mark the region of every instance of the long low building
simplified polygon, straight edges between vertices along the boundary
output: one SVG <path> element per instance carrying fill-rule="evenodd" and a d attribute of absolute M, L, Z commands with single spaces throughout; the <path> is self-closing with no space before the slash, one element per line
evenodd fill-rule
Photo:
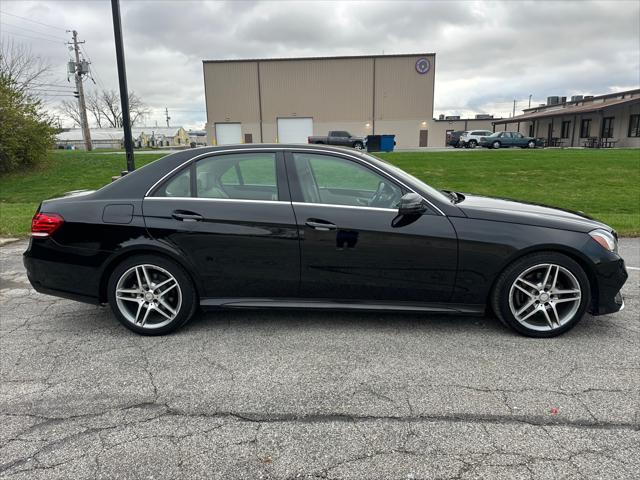
<path fill-rule="evenodd" d="M 333 130 L 347 131 L 356 136 L 375 134 L 395 134 L 397 148 L 442 147 L 446 145 L 447 131 L 463 130 L 465 125 L 478 129 L 491 129 L 491 121 L 486 119 L 440 121 L 433 118 L 434 100 L 435 54 L 431 53 L 415 54 L 235 60 L 204 60 L 203 65 L 207 118 L 206 130 L 211 144 L 264 143 L 306 143 L 308 135 L 324 135 Z"/>
<path fill-rule="evenodd" d="M 602 145 L 605 140 L 607 145 L 618 147 L 640 147 L 640 89 L 596 96 L 573 97 L 574 100 L 554 102 L 524 110 L 524 114 L 505 119 L 493 121 L 495 130 L 521 131 L 524 135 L 546 139 L 549 144 L 567 147 Z"/>
<path fill-rule="evenodd" d="M 189 146 L 191 142 L 190 136 L 183 127 L 132 127 L 132 133 L 133 143 L 136 148 L 151 147 L 182 147 Z M 123 148 L 124 142 L 124 134 L 122 129 L 118 128 L 94 128 L 90 130 L 92 145 L 94 149 L 118 149 Z M 85 145 L 81 128 L 67 129 L 55 135 L 57 148 L 67 148 L 72 147 L 78 149 L 84 149 Z"/>

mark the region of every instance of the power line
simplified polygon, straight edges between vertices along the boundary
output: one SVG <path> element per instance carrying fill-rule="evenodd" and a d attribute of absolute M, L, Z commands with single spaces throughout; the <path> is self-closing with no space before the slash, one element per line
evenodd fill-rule
<path fill-rule="evenodd" d="M 66 29 L 58 26 L 55 26 L 41 22 L 36 21 L 28 18 L 13 14 L 0 10 L 0 14 L 5 15 L 11 16 L 17 18 L 33 23 L 58 30 L 66 31 Z"/>
<path fill-rule="evenodd" d="M 6 27 L 10 27 L 34 33 L 45 36 L 54 38 L 60 40 L 66 41 L 66 39 L 65 38 L 50 34 L 45 32 L 34 30 L 19 26 L 20 25 L 15 25 L 0 21 L 0 24 L 4 24 Z"/>
<path fill-rule="evenodd" d="M 37 37 L 11 32 L 5 32 L 4 34 L 8 35 L 9 36 L 16 36 L 45 41 L 56 44 L 60 44 L 61 42 L 53 40 L 48 38 L 42 37 Z"/>

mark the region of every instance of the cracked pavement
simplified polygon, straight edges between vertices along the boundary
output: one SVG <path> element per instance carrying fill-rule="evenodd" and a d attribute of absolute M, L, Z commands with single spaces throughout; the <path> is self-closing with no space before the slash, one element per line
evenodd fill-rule
<path fill-rule="evenodd" d="M 179 331 L 166 337 L 140 337 L 121 326 L 108 309 L 37 294 L 30 288 L 22 264 L 25 240 L 0 247 L 0 478 L 23 479 L 141 478 L 282 479 L 296 478 L 417 479 L 436 478 L 575 479 L 638 478 L 640 467 L 640 270 L 632 270 L 623 291 L 627 309 L 613 316 L 587 317 L 573 330 L 555 339 L 527 339 L 509 331 L 493 318 L 400 314 L 229 310 L 199 315 Z M 621 252 L 629 266 L 640 267 L 640 239 L 621 239 Z"/>

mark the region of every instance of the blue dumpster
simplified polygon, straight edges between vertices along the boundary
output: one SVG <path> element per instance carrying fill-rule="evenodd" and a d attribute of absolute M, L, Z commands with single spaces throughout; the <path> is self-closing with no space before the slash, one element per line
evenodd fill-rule
<path fill-rule="evenodd" d="M 386 152 L 391 152 L 394 150 L 395 142 L 395 135 L 383 135 L 385 134 L 381 135 L 380 146 L 380 150 Z"/>

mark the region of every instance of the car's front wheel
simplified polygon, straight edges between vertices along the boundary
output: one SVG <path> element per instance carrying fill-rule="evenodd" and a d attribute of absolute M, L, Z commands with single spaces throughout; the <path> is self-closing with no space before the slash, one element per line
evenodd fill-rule
<path fill-rule="evenodd" d="M 356 142 L 353 144 L 353 148 L 357 150 L 361 150 L 365 147 L 364 146 L 362 142 Z"/>
<path fill-rule="evenodd" d="M 477 144 L 477 141 L 475 140 L 470 140 L 467 145 L 468 145 L 469 148 L 476 148 Z"/>
<path fill-rule="evenodd" d="M 107 295 L 109 303 L 118 320 L 126 327 L 138 333 L 146 335 L 161 335 L 171 332 L 186 323 L 195 312 L 197 296 L 191 280 L 183 268 L 171 260 L 156 255 L 139 255 L 127 259 L 116 267 L 109 278 Z"/>
<path fill-rule="evenodd" d="M 529 146 L 527 147 L 532 149 L 536 147 L 536 145 L 535 141 L 531 140 L 532 141 L 529 141 L 527 145 Z"/>
<path fill-rule="evenodd" d="M 494 143 L 493 141 L 492 148 L 497 149 L 499 149 L 501 147 L 501 143 L 499 141 L 495 141 Z"/>
<path fill-rule="evenodd" d="M 554 252 L 541 252 L 528 255 L 519 259 L 505 269 L 496 282 L 492 297 L 493 310 L 503 323 L 524 335 L 534 337 L 552 337 L 563 333 L 575 326 L 584 315 L 590 301 L 590 287 L 588 277 L 580 265 L 568 256 Z"/>

